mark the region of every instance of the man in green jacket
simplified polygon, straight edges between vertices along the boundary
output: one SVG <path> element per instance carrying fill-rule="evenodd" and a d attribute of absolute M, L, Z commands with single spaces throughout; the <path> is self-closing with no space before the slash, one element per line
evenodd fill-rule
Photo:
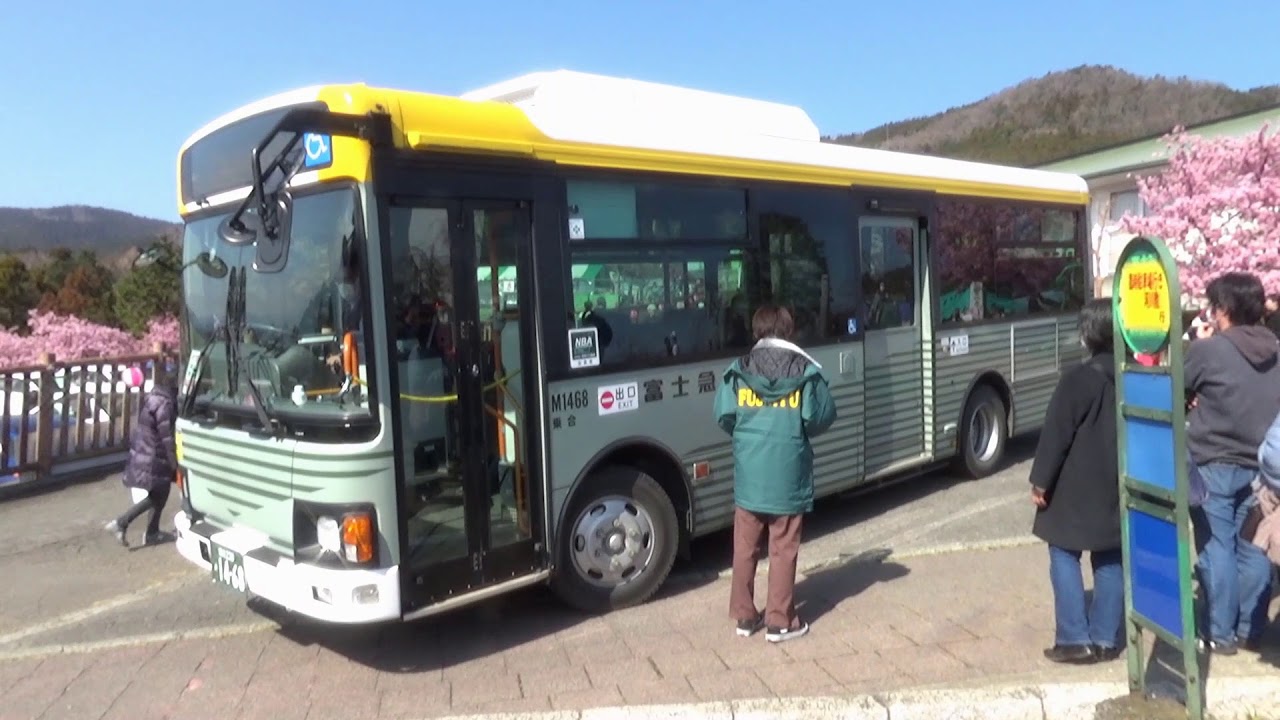
<path fill-rule="evenodd" d="M 788 309 L 765 304 L 753 316 L 752 329 L 758 344 L 728 367 L 714 404 L 718 424 L 734 438 L 734 541 L 730 612 L 739 636 L 748 637 L 766 626 L 766 641 L 779 642 L 804 636 L 810 627 L 796 615 L 793 598 L 803 514 L 813 508 L 813 452 L 809 441 L 827 430 L 836 418 L 835 405 L 819 364 L 790 340 L 795 324 Z M 766 610 L 762 614 L 754 603 L 754 583 L 757 567 L 757 547 L 767 531 L 769 544 L 769 571 Z"/>

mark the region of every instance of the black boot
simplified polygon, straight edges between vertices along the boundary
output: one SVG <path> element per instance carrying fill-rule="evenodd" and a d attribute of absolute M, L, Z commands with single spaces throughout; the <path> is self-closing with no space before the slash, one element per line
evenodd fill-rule
<path fill-rule="evenodd" d="M 1091 645 L 1056 645 L 1051 648 L 1044 650 L 1044 656 L 1052 662 L 1074 664 L 1086 664 L 1094 662 L 1095 656 Z"/>

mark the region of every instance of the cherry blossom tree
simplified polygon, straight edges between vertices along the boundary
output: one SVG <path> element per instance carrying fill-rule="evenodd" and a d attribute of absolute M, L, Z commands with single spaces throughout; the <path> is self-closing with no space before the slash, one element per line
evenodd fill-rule
<path fill-rule="evenodd" d="M 36 364 L 42 353 L 53 353 L 60 362 L 151 353 L 158 342 L 176 350 L 178 343 L 178 324 L 176 319 L 167 317 L 153 320 L 145 334 L 137 336 L 116 328 L 97 324 L 72 316 L 61 316 L 33 309 L 30 314 L 28 324 L 31 333 L 22 336 L 10 330 L 0 332 L 0 363 L 10 367 Z"/>
<path fill-rule="evenodd" d="M 1162 172 L 1138 180 L 1139 192 L 1149 211 L 1145 217 L 1126 215 L 1122 221 L 1123 231 L 1163 238 L 1179 266 L 1183 291 L 1193 297 L 1201 295 L 1210 279 L 1228 271 L 1249 271 L 1259 276 L 1269 292 L 1280 292 L 1280 133 L 1263 126 L 1257 133 L 1240 137 L 1205 138 L 1187 134 L 1184 128 L 1176 128 L 1163 139 L 1169 149 L 1169 164 Z"/>

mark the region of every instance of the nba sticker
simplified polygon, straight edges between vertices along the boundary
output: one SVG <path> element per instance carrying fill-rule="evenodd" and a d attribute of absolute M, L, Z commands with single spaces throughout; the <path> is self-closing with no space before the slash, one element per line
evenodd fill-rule
<path fill-rule="evenodd" d="M 569 328 L 568 333 L 570 356 L 570 368 L 577 369 L 595 367 L 600 364 L 598 330 L 594 325 L 583 328 Z"/>
<path fill-rule="evenodd" d="M 597 391 L 597 400 L 598 412 L 601 416 L 637 410 L 639 406 L 638 382 L 636 382 L 599 387 Z"/>

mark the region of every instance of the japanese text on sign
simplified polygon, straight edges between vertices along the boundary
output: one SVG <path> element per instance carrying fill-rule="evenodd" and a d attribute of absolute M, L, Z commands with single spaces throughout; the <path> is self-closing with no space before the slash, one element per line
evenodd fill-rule
<path fill-rule="evenodd" d="M 1152 253 L 1134 253 L 1122 267 L 1116 289 L 1120 326 L 1126 342 L 1135 353 L 1146 353 L 1157 352 L 1163 347 L 1170 329 L 1172 307 L 1168 279 L 1158 258 Z"/>

